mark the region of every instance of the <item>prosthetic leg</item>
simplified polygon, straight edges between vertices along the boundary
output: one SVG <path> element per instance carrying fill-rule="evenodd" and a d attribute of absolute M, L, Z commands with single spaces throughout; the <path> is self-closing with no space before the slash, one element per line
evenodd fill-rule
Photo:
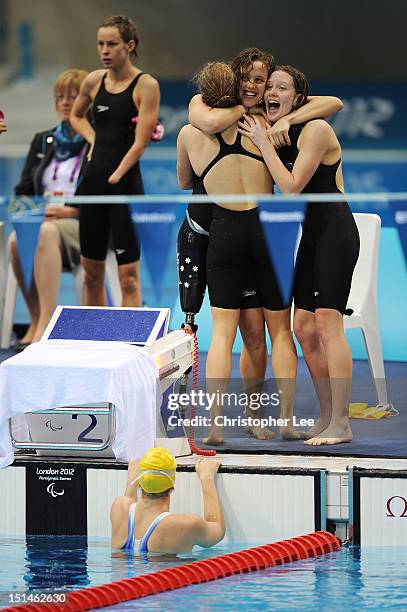
<path fill-rule="evenodd" d="M 187 334 L 191 334 L 194 339 L 193 378 L 193 388 L 196 388 L 198 380 L 198 342 L 196 334 L 198 327 L 195 323 L 195 315 L 201 310 L 206 288 L 206 261 L 209 238 L 208 234 L 203 231 L 201 232 L 194 228 L 187 213 L 179 231 L 177 241 L 177 254 L 178 282 L 181 308 L 185 314 L 185 323 L 181 326 Z M 189 431 L 189 443 L 192 451 L 196 454 L 210 456 L 216 455 L 216 451 L 204 450 L 198 448 L 195 443 L 194 430 L 192 426 Z M 191 368 L 181 376 L 180 393 L 186 393 Z M 191 407 L 191 419 L 194 415 L 194 407 Z"/>

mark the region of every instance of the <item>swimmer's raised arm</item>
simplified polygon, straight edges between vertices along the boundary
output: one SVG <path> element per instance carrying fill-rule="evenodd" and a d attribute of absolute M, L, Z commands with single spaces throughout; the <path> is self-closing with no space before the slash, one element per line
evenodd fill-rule
<path fill-rule="evenodd" d="M 137 491 L 138 483 L 136 479 L 140 476 L 139 459 L 129 460 L 126 486 L 124 495 L 116 498 L 112 505 L 110 513 L 110 519 L 112 528 L 111 543 L 114 548 L 121 548 L 128 535 L 128 515 L 130 506 L 137 501 Z"/>
<path fill-rule="evenodd" d="M 220 462 L 212 459 L 205 458 L 198 458 L 195 464 L 195 468 L 201 484 L 204 503 L 204 518 L 195 527 L 195 543 L 203 547 L 207 547 L 212 546 L 224 538 L 225 532 L 225 525 L 222 507 L 215 483 L 215 476 L 221 464 Z"/>
<path fill-rule="evenodd" d="M 208 134 L 220 132 L 228 128 L 241 118 L 247 109 L 241 104 L 232 107 L 224 108 L 212 108 L 204 103 L 200 94 L 196 94 L 191 100 L 189 106 L 189 122 L 195 127 Z"/>

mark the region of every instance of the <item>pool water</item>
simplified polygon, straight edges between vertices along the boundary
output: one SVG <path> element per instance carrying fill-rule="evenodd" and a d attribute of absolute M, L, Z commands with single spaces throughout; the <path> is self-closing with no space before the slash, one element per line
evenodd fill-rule
<path fill-rule="evenodd" d="M 352 610 L 407 610 L 407 550 L 403 548 L 370 548 L 344 548 L 339 552 L 247 574 L 232 576 L 216 581 L 184 588 L 107 608 L 104 610 L 148 610 L 190 611 L 192 600 L 194 611 L 221 610 L 269 610 L 338 612 Z M 122 552 L 111 551 L 109 539 L 70 537 L 43 537 L 1 538 L 0 591 L 0 608 L 8 606 L 17 593 L 62 592 L 98 585 L 246 548 L 248 544 L 220 544 L 209 550 L 198 549 L 189 554 L 165 561 L 145 561 Z"/>

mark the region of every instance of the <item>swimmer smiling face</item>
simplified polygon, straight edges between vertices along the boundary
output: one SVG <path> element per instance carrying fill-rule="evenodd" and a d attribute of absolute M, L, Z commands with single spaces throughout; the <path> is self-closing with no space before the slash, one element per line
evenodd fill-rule
<path fill-rule="evenodd" d="M 272 55 L 264 52 L 256 48 L 249 48 L 243 50 L 233 61 L 231 66 L 239 83 L 239 93 L 241 103 L 247 108 L 252 108 L 262 101 L 265 90 L 268 76 L 274 68 L 274 59 Z"/>
<path fill-rule="evenodd" d="M 308 82 L 304 74 L 297 69 L 290 66 L 278 66 L 268 79 L 267 86 L 264 96 L 268 120 L 273 123 L 306 103 L 309 90 Z"/>

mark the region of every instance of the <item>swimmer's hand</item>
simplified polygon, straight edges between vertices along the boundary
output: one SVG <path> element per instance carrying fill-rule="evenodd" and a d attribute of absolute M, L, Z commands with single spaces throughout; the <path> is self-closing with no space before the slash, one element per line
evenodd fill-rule
<path fill-rule="evenodd" d="M 238 121 L 238 130 L 241 134 L 250 138 L 253 143 L 261 150 L 263 146 L 267 146 L 269 142 L 266 129 L 261 121 L 255 116 L 250 117 L 247 113 L 244 117 L 244 121 Z"/>
<path fill-rule="evenodd" d="M 273 146 L 277 149 L 283 146 L 289 146 L 291 143 L 289 135 L 290 122 L 284 117 L 282 117 L 271 126 L 267 124 L 267 131 L 268 137 Z"/>
<path fill-rule="evenodd" d="M 215 475 L 218 471 L 220 466 L 221 466 L 221 462 L 217 460 L 206 458 L 198 458 L 195 463 L 195 469 L 201 481 L 211 479 L 213 479 Z"/>
<path fill-rule="evenodd" d="M 112 185 L 118 184 L 122 177 L 122 174 L 117 171 L 114 171 L 110 176 L 108 180 L 108 183 Z"/>

